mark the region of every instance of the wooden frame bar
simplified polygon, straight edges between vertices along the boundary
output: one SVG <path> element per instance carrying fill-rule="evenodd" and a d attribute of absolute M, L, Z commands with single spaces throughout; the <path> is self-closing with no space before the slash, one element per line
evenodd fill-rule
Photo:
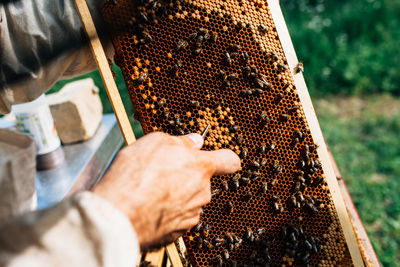
<path fill-rule="evenodd" d="M 335 160 L 329 148 L 328 144 L 326 144 L 330 158 L 339 186 L 342 195 L 353 227 L 361 253 L 365 266 L 369 267 L 373 267 L 375 266 L 379 267 L 381 266 L 370 241 L 360 218 L 349 193 L 347 187 L 343 178 L 339 170 Z"/>
<path fill-rule="evenodd" d="M 89 39 L 89 43 L 95 60 L 99 70 L 111 104 L 115 114 L 123 136 L 127 145 L 129 145 L 136 141 L 134 134 L 127 115 L 117 87 L 107 60 L 103 47 L 101 43 L 88 7 L 86 0 L 75 0 L 76 7 L 86 33 Z"/>
<path fill-rule="evenodd" d="M 145 257 L 145 261 L 150 262 L 150 264 L 158 267 L 162 267 L 163 261 L 164 263 L 165 252 L 165 248 L 162 248 L 156 251 L 146 253 Z"/>
<path fill-rule="evenodd" d="M 267 0 L 278 34 L 284 52 L 296 86 L 297 90 L 305 115 L 310 131 L 315 143 L 319 145 L 317 151 L 321 161 L 323 170 L 326 176 L 327 183 L 340 221 L 349 250 L 355 266 L 362 266 L 364 265 L 353 229 L 338 184 L 332 167 L 327 149 L 311 100 L 303 75 L 301 73 L 295 74 L 294 70 L 298 62 L 296 54 L 286 25 L 278 0 Z"/>

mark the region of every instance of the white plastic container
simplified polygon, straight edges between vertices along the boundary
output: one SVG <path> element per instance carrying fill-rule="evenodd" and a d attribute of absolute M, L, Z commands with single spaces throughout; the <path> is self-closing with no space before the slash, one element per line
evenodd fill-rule
<path fill-rule="evenodd" d="M 21 104 L 13 105 L 12 110 L 16 118 L 17 124 L 20 131 L 29 135 L 34 141 L 36 147 L 37 161 L 37 169 L 41 170 L 53 168 L 61 164 L 64 160 L 64 156 L 61 145 L 49 107 L 44 94 L 38 98 L 31 102 Z"/>

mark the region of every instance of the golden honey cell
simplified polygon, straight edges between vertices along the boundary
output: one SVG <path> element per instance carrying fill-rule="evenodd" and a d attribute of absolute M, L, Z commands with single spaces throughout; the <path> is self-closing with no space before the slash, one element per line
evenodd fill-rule
<path fill-rule="evenodd" d="M 242 168 L 236 174 L 213 177 L 211 181 L 213 196 L 211 203 L 204 207 L 199 231 L 191 230 L 183 236 L 186 256 L 192 266 L 256 266 L 283 266 L 352 266 L 352 261 L 337 214 L 318 159 L 314 144 L 282 46 L 266 1 L 234 0 L 161 1 L 153 0 L 118 0 L 116 4 L 107 1 L 103 9 L 103 16 L 110 30 L 116 54 L 115 61 L 122 70 L 133 105 L 145 133 L 159 130 L 176 135 L 194 132 L 201 133 L 207 125 L 211 125 L 203 149 L 207 150 L 230 148 L 241 156 Z M 317 246 L 309 243 L 313 240 L 318 244 L 319 252 L 311 252 Z M 266 148 L 260 149 L 261 143 Z"/>

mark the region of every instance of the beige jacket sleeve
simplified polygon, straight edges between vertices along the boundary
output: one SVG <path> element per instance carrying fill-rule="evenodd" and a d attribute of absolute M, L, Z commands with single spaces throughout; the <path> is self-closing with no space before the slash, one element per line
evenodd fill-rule
<path fill-rule="evenodd" d="M 45 267 L 55 266 L 60 267 L 95 267 L 99 266 L 112 267 L 134 267 L 138 261 L 139 253 L 139 245 L 133 228 L 128 218 L 108 202 L 88 192 L 83 192 L 48 209 L 29 213 L 14 219 L 0 226 L 0 266 L 14 267 L 18 266 Z"/>
<path fill-rule="evenodd" d="M 96 68 L 82 25 L 73 0 L 20 0 L 0 2 L 0 113 L 8 113 L 12 104 L 32 101 L 45 92 L 57 81 L 64 78 L 69 78 L 86 73 Z M 111 44 L 106 37 L 106 32 L 101 17 L 101 8 L 106 0 L 87 0 L 92 16 L 99 34 L 103 39 L 108 56 L 112 57 L 113 50 Z"/>

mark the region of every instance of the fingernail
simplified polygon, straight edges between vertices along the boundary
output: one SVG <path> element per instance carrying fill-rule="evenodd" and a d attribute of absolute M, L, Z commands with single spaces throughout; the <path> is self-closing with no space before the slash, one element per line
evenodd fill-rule
<path fill-rule="evenodd" d="M 203 140 L 202 136 L 196 133 L 191 133 L 187 135 L 186 136 L 192 140 L 196 147 L 201 148 L 203 144 L 204 140 Z"/>

